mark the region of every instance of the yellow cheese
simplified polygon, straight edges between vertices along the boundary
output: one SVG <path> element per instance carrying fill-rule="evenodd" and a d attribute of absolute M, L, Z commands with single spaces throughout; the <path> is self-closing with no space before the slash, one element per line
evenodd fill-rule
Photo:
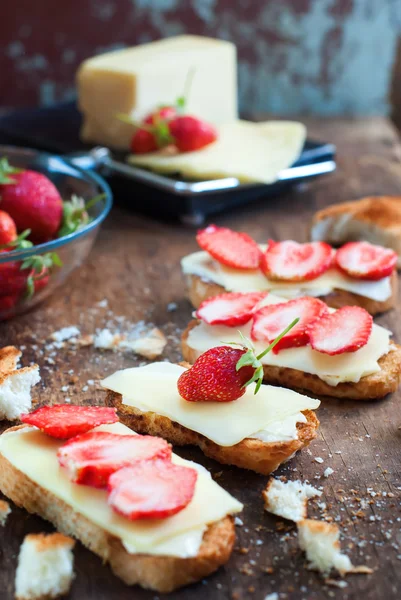
<path fill-rule="evenodd" d="M 59 466 L 56 455 L 61 442 L 44 434 L 34 428 L 30 428 L 4 434 L 0 436 L 0 453 L 18 469 L 32 480 L 71 506 L 75 511 L 111 534 L 121 539 L 128 552 L 187 557 L 197 555 L 206 526 L 228 515 L 242 511 L 242 505 L 216 483 L 205 469 L 201 466 L 173 455 L 173 462 L 196 469 L 198 473 L 195 495 L 190 503 L 183 511 L 167 519 L 157 520 L 130 521 L 114 512 L 108 505 L 106 491 L 72 483 L 68 478 L 65 470 Z M 136 435 L 130 429 L 118 423 L 94 429 L 129 435 Z"/>
<path fill-rule="evenodd" d="M 262 363 L 266 365 L 291 368 L 316 375 L 330 385 L 335 386 L 341 382 L 357 382 L 363 377 L 380 371 L 378 360 L 389 351 L 390 337 L 391 333 L 378 325 L 374 324 L 370 338 L 365 346 L 354 352 L 330 356 L 313 350 L 310 346 L 298 347 L 283 350 L 276 354 L 270 352 L 262 359 Z M 238 328 L 219 326 L 211 326 L 202 322 L 190 331 L 187 341 L 189 347 L 197 351 L 198 356 L 210 348 L 230 342 L 242 343 Z M 246 337 L 250 338 L 251 322 L 239 328 Z M 263 342 L 253 342 L 257 353 L 261 353 L 267 344 Z M 280 299 L 269 294 L 263 304 L 276 303 Z"/>
<path fill-rule="evenodd" d="M 186 111 L 216 124 L 237 119 L 237 79 L 236 48 L 231 42 L 198 36 L 184 35 L 108 53 L 86 60 L 80 67 L 77 77 L 79 106 L 84 118 L 81 136 L 83 140 L 128 150 L 133 131 L 133 127 L 116 120 L 115 113 L 127 113 L 135 120 L 139 120 L 162 104 L 174 104 L 177 98 L 183 94 L 189 72 L 193 69 L 193 76 L 187 100 Z"/>
<path fill-rule="evenodd" d="M 345 290 L 378 301 L 386 301 L 392 294 L 390 277 L 386 277 L 376 281 L 366 281 L 350 278 L 336 269 L 331 269 L 316 279 L 299 283 L 290 283 L 271 281 L 259 270 L 251 271 L 241 271 L 224 266 L 216 261 L 206 252 L 200 251 L 184 257 L 181 262 L 183 273 L 189 275 L 197 275 L 205 280 L 213 282 L 222 286 L 228 291 L 238 292 L 269 291 L 277 294 L 286 299 L 304 295 L 323 296 L 337 289 Z M 263 251 L 267 246 L 259 245 Z"/>
<path fill-rule="evenodd" d="M 243 121 L 237 121 L 221 125 L 218 129 L 218 137 L 217 141 L 198 151 L 168 155 L 162 152 L 130 156 L 128 161 L 137 166 L 148 168 L 161 173 L 179 173 L 187 179 L 215 179 L 229 177 L 233 177 L 242 182 L 252 182 L 271 183 L 277 180 L 278 173 L 293 164 L 298 158 L 303 147 L 306 135 L 305 127 L 301 123 L 286 121 L 273 121 L 262 123 L 255 123 Z"/>
<path fill-rule="evenodd" d="M 184 368 L 175 364 L 160 362 L 137 368 L 132 368 L 118 371 L 101 382 L 102 386 L 122 395 L 124 404 L 165 416 L 182 425 L 205 436 L 221 446 L 231 446 L 272 424 L 304 410 L 317 408 L 320 402 L 284 388 L 262 385 L 258 393 L 254 394 L 255 384 L 248 386 L 244 395 L 237 400 L 229 403 L 205 402 L 192 403 L 181 398 L 177 389 L 177 381 Z"/>

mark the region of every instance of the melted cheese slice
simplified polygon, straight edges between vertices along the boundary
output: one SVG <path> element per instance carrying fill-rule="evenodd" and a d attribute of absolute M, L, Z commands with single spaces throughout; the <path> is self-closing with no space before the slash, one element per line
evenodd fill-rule
<path fill-rule="evenodd" d="M 241 182 L 259 182 L 268 184 L 276 181 L 279 173 L 293 164 L 299 156 L 302 150 L 306 135 L 306 129 L 301 123 L 288 121 L 270 121 L 262 123 L 256 123 L 244 121 L 236 121 L 221 125 L 218 129 L 218 137 L 217 141 L 197 151 L 168 155 L 164 152 L 159 152 L 130 156 L 128 160 L 134 165 L 147 168 L 162 173 L 179 173 L 184 177 L 190 179 L 216 179 L 228 177 L 234 177 Z"/>
<path fill-rule="evenodd" d="M 173 463 L 193 468 L 199 472 L 194 496 L 191 502 L 183 511 L 169 518 L 156 520 L 131 521 L 117 514 L 108 506 L 106 491 L 72 483 L 63 468 L 59 466 L 56 454 L 62 442 L 48 436 L 33 428 L 25 428 L 15 432 L 5 433 L 0 436 L 0 453 L 15 467 L 43 488 L 52 493 L 90 521 L 120 539 L 128 552 L 184 557 L 196 556 L 198 552 L 206 526 L 217 521 L 229 514 L 240 512 L 243 506 L 216 483 L 202 466 L 173 455 Z M 112 425 L 99 427 L 95 429 L 128 435 L 137 435 L 119 422 Z"/>
<path fill-rule="evenodd" d="M 367 344 L 355 352 L 331 356 L 315 351 L 309 346 L 291 348 L 282 350 L 277 354 L 270 352 L 262 358 L 262 363 L 266 365 L 291 368 L 316 375 L 330 385 L 335 386 L 341 382 L 357 382 L 363 377 L 380 371 L 378 360 L 390 351 L 390 338 L 391 332 L 373 323 L 372 332 Z M 241 343 L 241 338 L 237 328 L 221 326 L 211 326 L 201 321 L 198 326 L 194 327 L 189 333 L 187 341 L 188 346 L 197 352 L 198 356 L 210 348 L 231 342 Z M 270 294 L 258 305 L 260 306 L 282 302 L 282 298 Z M 249 323 L 239 329 L 244 335 L 250 339 L 251 323 Z M 257 354 L 263 351 L 267 344 L 263 342 L 253 342 Z"/>
<path fill-rule="evenodd" d="M 126 369 L 117 372 L 102 381 L 102 386 L 122 395 L 123 404 L 162 415 L 204 436 L 222 446 L 232 446 L 260 431 L 271 424 L 304 410 L 317 408 L 320 402 L 284 388 L 262 385 L 258 393 L 254 394 L 255 384 L 248 386 L 244 395 L 236 401 L 227 403 L 209 402 L 191 403 L 181 398 L 177 389 L 177 379 L 185 369 L 178 365 L 160 362 L 143 367 Z"/>
<path fill-rule="evenodd" d="M 331 269 L 316 279 L 299 283 L 290 283 L 271 281 L 259 270 L 251 271 L 241 271 L 224 266 L 216 261 L 206 252 L 200 251 L 184 257 L 181 262 L 183 273 L 189 275 L 196 275 L 206 280 L 220 285 L 228 291 L 238 292 L 270 291 L 288 299 L 302 295 L 322 296 L 330 293 L 335 289 L 344 290 L 378 301 L 386 301 L 391 295 L 391 277 L 386 277 L 377 281 L 368 281 L 358 280 L 348 277 L 336 269 Z M 267 247 L 261 245 L 263 251 Z"/>

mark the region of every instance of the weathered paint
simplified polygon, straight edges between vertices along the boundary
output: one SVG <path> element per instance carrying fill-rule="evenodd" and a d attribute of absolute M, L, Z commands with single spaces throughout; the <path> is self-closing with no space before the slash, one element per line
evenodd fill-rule
<path fill-rule="evenodd" d="M 388 95 L 391 73 L 401 21 L 401 0 L 123 0 L 71 0 L 67 2 L 16 0 L 3 9 L 0 21 L 0 36 L 4 50 L 0 56 L 1 89 L 0 104 L 21 106 L 59 101 L 73 96 L 75 71 L 80 62 L 88 56 L 111 49 L 187 32 L 233 40 L 238 47 L 240 92 L 240 107 L 247 112 L 302 113 L 338 114 L 343 113 L 388 113 Z"/>

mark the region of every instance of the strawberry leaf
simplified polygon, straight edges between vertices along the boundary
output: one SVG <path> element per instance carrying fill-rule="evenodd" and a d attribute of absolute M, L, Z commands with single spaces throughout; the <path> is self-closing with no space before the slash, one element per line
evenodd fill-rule
<path fill-rule="evenodd" d="M 33 243 L 26 239 L 30 234 L 32 230 L 28 229 L 19 234 L 15 240 L 13 240 L 6 244 L 0 245 L 0 250 L 6 249 L 10 249 L 15 250 L 25 249 L 33 247 Z"/>
<path fill-rule="evenodd" d="M 19 169 L 11 166 L 8 161 L 7 157 L 2 157 L 0 160 L 0 184 L 15 184 L 16 180 L 9 175 L 21 173 L 24 169 Z"/>
<path fill-rule="evenodd" d="M 75 232 L 86 225 L 91 222 L 92 218 L 88 215 L 88 210 L 93 207 L 96 203 L 105 198 L 106 194 L 102 193 L 90 199 L 86 204 L 84 199 L 76 195 L 72 195 L 71 200 L 63 202 L 63 214 L 61 226 L 58 232 L 58 237 L 60 238 Z"/>
<path fill-rule="evenodd" d="M 239 331 L 241 337 L 243 342 L 242 347 L 247 350 L 238 361 L 236 365 L 236 371 L 238 371 L 245 366 L 252 366 L 255 370 L 251 379 L 246 382 L 242 387 L 246 387 L 256 381 L 256 384 L 254 394 L 258 392 L 262 384 L 264 374 L 261 359 L 276 346 L 279 341 L 299 322 L 299 318 L 295 318 L 275 339 L 263 352 L 258 355 L 256 355 L 254 346 L 251 341 L 247 338 Z"/>

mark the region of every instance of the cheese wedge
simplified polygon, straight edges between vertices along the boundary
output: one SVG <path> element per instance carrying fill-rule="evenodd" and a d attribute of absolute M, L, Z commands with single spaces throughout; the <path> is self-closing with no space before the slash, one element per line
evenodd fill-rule
<path fill-rule="evenodd" d="M 342 382 L 357 382 L 363 377 L 380 371 L 379 359 L 389 352 L 391 332 L 373 323 L 372 332 L 367 344 L 355 352 L 331 356 L 313 350 L 310 346 L 297 347 L 281 350 L 277 355 L 272 352 L 265 355 L 262 360 L 262 364 L 293 369 L 316 375 L 332 387 Z M 197 326 L 190 330 L 187 341 L 188 346 L 196 351 L 198 355 L 213 347 L 232 342 L 242 343 L 239 331 L 250 340 L 251 322 L 239 328 L 220 326 L 211 326 L 201 321 Z M 283 298 L 269 294 L 259 306 L 282 302 Z M 253 342 L 257 354 L 263 351 L 267 344 L 263 342 Z"/>
<path fill-rule="evenodd" d="M 202 466 L 173 455 L 173 462 L 196 469 L 199 474 L 193 499 L 183 511 L 167 519 L 157 520 L 130 521 L 114 512 L 108 505 L 106 491 L 72 483 L 69 479 L 64 469 L 60 467 L 57 458 L 57 451 L 62 442 L 46 435 L 34 428 L 24 428 L 14 432 L 5 433 L 0 436 L 0 453 L 15 467 L 39 485 L 72 507 L 75 511 L 103 529 L 119 538 L 128 552 L 183 557 L 192 557 L 197 555 L 207 525 L 242 510 L 242 505 L 216 483 Z M 98 427 L 93 431 L 106 431 L 128 435 L 137 435 L 119 422 L 112 425 Z"/>
<path fill-rule="evenodd" d="M 236 49 L 233 43 L 200 36 L 184 35 L 108 53 L 88 59 L 80 66 L 77 77 L 79 107 L 84 116 L 81 137 L 85 141 L 97 143 L 128 151 L 134 128 L 118 120 L 115 114 L 124 113 L 139 121 L 162 104 L 175 104 L 178 97 L 182 96 L 189 74 L 192 69 L 192 80 L 186 100 L 186 111 L 216 124 L 237 119 L 237 76 Z"/>
<path fill-rule="evenodd" d="M 276 181 L 279 173 L 293 164 L 298 158 L 302 150 L 306 136 L 306 129 L 301 123 L 288 121 L 272 121 L 261 123 L 255 123 L 243 121 L 237 121 L 221 125 L 218 129 L 218 140 L 198 151 L 168 155 L 162 151 L 148 154 L 136 155 L 131 155 L 128 160 L 136 166 L 143 167 L 165 174 L 178 173 L 183 177 L 189 179 L 216 179 L 228 177 L 233 177 L 242 182 L 256 182 L 269 184 Z"/>
<path fill-rule="evenodd" d="M 186 256 L 181 260 L 182 272 L 187 275 L 195 275 L 224 287 L 227 291 L 240 292 L 268 291 L 287 299 L 305 295 L 322 296 L 330 293 L 335 289 L 344 290 L 378 301 L 386 301 L 392 295 L 391 280 L 389 276 L 376 281 L 366 281 L 350 278 L 336 269 L 330 269 L 314 280 L 294 283 L 271 281 L 259 270 L 252 271 L 242 271 L 227 267 L 214 260 L 207 252 L 199 251 Z M 261 249 L 265 251 L 266 245 L 260 245 Z"/>
<path fill-rule="evenodd" d="M 260 431 L 308 409 L 315 409 L 320 405 L 320 401 L 312 399 L 287 389 L 266 385 L 262 385 L 258 393 L 254 394 L 255 384 L 248 386 L 244 395 L 236 401 L 226 403 L 210 402 L 191 403 L 181 398 L 177 389 L 177 380 L 185 369 L 179 365 L 163 362 L 118 371 L 101 382 L 102 387 L 123 395 L 123 404 L 137 408 L 145 412 L 152 412 L 169 418 L 193 431 L 200 433 L 221 446 L 232 446 Z"/>

